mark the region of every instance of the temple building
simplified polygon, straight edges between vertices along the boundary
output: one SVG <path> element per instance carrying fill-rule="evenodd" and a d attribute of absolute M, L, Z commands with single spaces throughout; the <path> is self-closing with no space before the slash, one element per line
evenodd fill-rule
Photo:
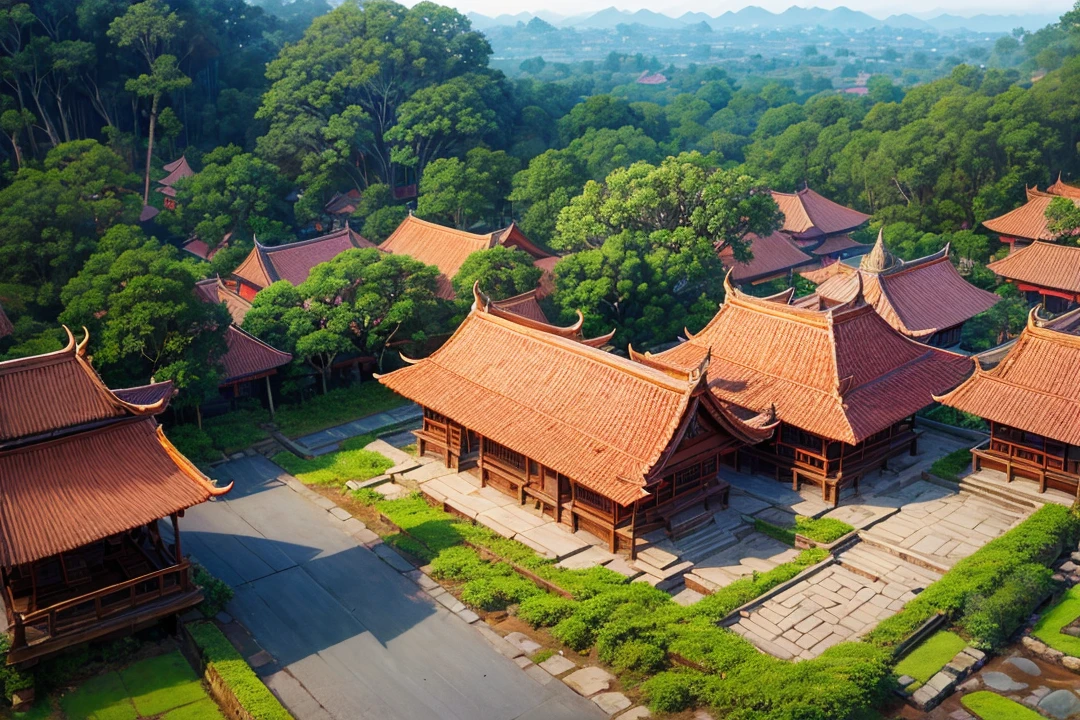
<path fill-rule="evenodd" d="M 286 280 L 295 285 L 303 283 L 315 266 L 331 260 L 344 251 L 355 248 L 371 248 L 376 246 L 351 229 L 347 222 L 344 228 L 328 234 L 307 240 L 275 246 L 264 246 L 255 240 L 255 246 L 246 258 L 232 273 L 238 284 L 238 294 L 248 300 L 253 299 L 259 291 L 279 280 Z"/>
<path fill-rule="evenodd" d="M 172 446 L 155 420 L 174 394 L 171 382 L 113 391 L 103 384 L 86 357 L 87 337 L 77 344 L 69 331 L 67 347 L 54 353 L 0 362 L 0 570 L 7 627 L 12 639 L 7 664 L 28 662 L 93 639 L 134 631 L 193 607 L 203 600 L 201 590 L 190 579 L 190 563 L 183 555 L 178 521 L 186 509 L 227 492 L 231 487 L 218 488 Z"/>
<path fill-rule="evenodd" d="M 724 507 L 729 486 L 722 479 L 721 465 L 733 463 L 737 449 L 770 438 L 776 423 L 768 413 L 737 413 L 706 389 L 707 355 L 686 371 L 658 370 L 592 347 L 601 340 L 579 341 L 581 321 L 568 328 L 555 327 L 501 310 L 474 288 L 474 307 L 449 340 L 430 356 L 379 378 L 382 384 L 423 406 L 423 427 L 415 433 L 420 453 L 437 457 L 450 468 L 477 473 L 483 483 L 535 507 L 573 531 L 586 530 L 607 542 L 612 551 L 634 551 L 637 537 L 666 525 L 675 513 L 702 502 Z"/>
<path fill-rule="evenodd" d="M 193 236 L 182 245 L 181 249 L 203 260 L 210 261 L 214 258 L 217 253 L 228 248 L 233 236 L 233 232 L 227 232 L 216 246 L 210 247 L 206 242 L 199 238 Z"/>
<path fill-rule="evenodd" d="M 1019 207 L 998 217 L 983 221 L 982 225 L 999 236 L 1000 240 L 1010 246 L 1010 251 L 1014 252 L 1037 241 L 1056 241 L 1060 237 L 1049 229 L 1046 211 L 1055 197 L 1065 197 L 1080 203 L 1080 188 L 1076 188 L 1063 183 L 1059 176 L 1058 180 L 1047 188 L 1045 192 L 1034 188 L 1027 188 L 1027 202 Z"/>
<path fill-rule="evenodd" d="M 865 252 L 866 246 L 853 240 L 847 234 L 869 222 L 870 216 L 839 204 L 828 199 L 807 187 L 795 193 L 784 193 L 773 191 L 772 195 L 784 216 L 782 231 L 790 236 L 801 249 L 826 262 Z"/>
<path fill-rule="evenodd" d="M 732 281 L 737 284 L 749 283 L 754 284 L 766 282 L 778 278 L 790 278 L 793 270 L 817 263 L 816 258 L 800 249 L 791 238 L 780 230 L 763 237 L 751 233 L 744 239 L 749 240 L 752 259 L 746 262 L 737 261 L 730 246 L 721 250 L 720 258 L 726 270 L 730 270 Z"/>
<path fill-rule="evenodd" d="M 999 302 L 1001 297 L 970 284 L 960 275 L 949 259 L 949 245 L 932 255 L 909 261 L 900 260 L 885 248 L 882 233 L 878 238 L 871 252 L 863 256 L 858 269 L 836 262 L 824 269 L 832 274 L 816 288 L 815 294 L 820 300 L 820 307 L 830 307 L 851 302 L 861 292 L 864 298 L 889 325 L 905 336 L 936 347 L 950 347 L 959 343 L 964 323 Z M 799 304 L 811 305 L 800 298 Z"/>
<path fill-rule="evenodd" d="M 193 176 L 195 173 L 188 163 L 185 156 L 162 167 L 169 174 L 159 181 L 157 191 L 165 196 L 164 203 L 165 209 L 175 210 L 177 192 L 174 184 L 181 179 Z"/>
<path fill-rule="evenodd" d="M 1042 303 L 1049 312 L 1064 312 L 1080 300 L 1080 247 L 1042 241 L 1037 241 L 1014 250 L 1003 259 L 990 263 L 987 267 L 1000 277 L 1016 285 L 1019 290 L 1024 292 L 1031 305 Z"/>
<path fill-rule="evenodd" d="M 443 226 L 420 219 L 410 214 L 379 247 L 385 252 L 407 255 L 427 265 L 433 265 L 439 269 L 438 294 L 441 298 L 452 299 L 456 297 L 452 285 L 452 280 L 471 253 L 501 245 L 520 249 L 532 257 L 535 265 L 544 272 L 540 282 L 541 297 L 547 296 L 554 287 L 552 272 L 555 263 L 558 259 L 531 242 L 514 222 L 505 228 L 486 234 L 476 234 Z"/>
<path fill-rule="evenodd" d="M 644 364 L 686 372 L 708 359 L 708 389 L 718 402 L 754 415 L 774 408 L 780 425 L 772 439 L 744 450 L 738 457 L 749 459 L 751 471 L 770 469 L 778 480 L 790 480 L 796 488 L 805 480 L 821 488 L 824 501 L 837 504 L 842 487 L 857 486 L 862 475 L 882 467 L 893 455 L 916 452 L 914 413 L 933 402 L 933 395 L 956 387 L 971 371 L 972 361 L 966 357 L 918 343 L 896 332 L 858 292 L 852 301 L 826 309 L 792 306 L 793 289 L 765 299 L 748 296 L 727 283 L 726 299 L 713 319 L 696 335 L 688 333 L 689 341 L 656 355 L 632 355 Z"/>
<path fill-rule="evenodd" d="M 981 417 L 990 424 L 990 441 L 972 449 L 973 470 L 978 471 L 984 468 L 1004 472 L 1008 481 L 1019 479 L 1037 482 L 1042 493 L 1049 487 L 1080 497 L 1080 382 L 1080 310 L 1075 310 L 1052 321 L 1044 321 L 1038 317 L 1038 307 L 1030 312 L 1026 328 L 1001 360 L 992 367 L 984 367 L 977 356 L 975 373 L 957 388 L 937 398 L 943 404 Z"/>

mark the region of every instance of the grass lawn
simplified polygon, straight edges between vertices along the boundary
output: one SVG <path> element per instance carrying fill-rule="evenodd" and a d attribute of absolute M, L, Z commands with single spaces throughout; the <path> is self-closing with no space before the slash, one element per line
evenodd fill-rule
<path fill-rule="evenodd" d="M 281 406 L 275 418 L 275 422 L 282 433 L 292 438 L 312 433 L 366 416 L 392 409 L 407 404 L 407 400 L 376 381 L 366 381 L 349 387 L 333 390 L 325 395 L 319 395 L 301 404 Z"/>
<path fill-rule="evenodd" d="M 1033 631 L 1033 635 L 1051 647 L 1069 655 L 1080 657 L 1080 638 L 1064 634 L 1060 630 L 1075 620 L 1080 617 L 1080 586 L 1072 586 L 1061 601 L 1040 618 Z"/>
<path fill-rule="evenodd" d="M 227 454 L 241 451 L 269 436 L 259 425 L 269 421 L 269 414 L 262 409 L 246 408 L 233 411 L 217 417 L 208 418 L 203 421 L 203 428 L 210 437 L 215 447 Z"/>
<path fill-rule="evenodd" d="M 904 657 L 895 667 L 895 671 L 898 676 L 908 675 L 916 680 L 916 684 L 909 686 L 909 691 L 925 683 L 967 645 L 966 641 L 954 633 L 942 630 L 936 633 L 921 643 Z"/>
<path fill-rule="evenodd" d="M 1044 716 L 1012 700 L 988 691 L 978 691 L 961 697 L 961 703 L 966 709 L 975 714 L 982 720 L 1042 720 Z"/>
<path fill-rule="evenodd" d="M 835 541 L 853 531 L 854 527 L 842 521 L 832 518 L 813 518 L 802 516 L 796 516 L 795 532 L 816 542 L 827 544 Z"/>
<path fill-rule="evenodd" d="M 198 678 L 179 651 L 169 653 L 137 662 L 119 671 L 114 671 L 92 678 L 60 699 L 60 706 L 67 720 L 138 720 L 142 718 L 166 718 L 170 720 L 224 720 L 219 708 L 208 695 Z M 26 718 L 48 717 L 48 711 L 36 716 L 38 708 L 48 708 L 44 703 L 40 703 L 29 713 L 16 716 L 22 720 Z"/>
<path fill-rule="evenodd" d="M 946 455 L 935 461 L 930 468 L 930 472 L 940 478 L 954 482 L 959 482 L 961 474 L 967 470 L 971 463 L 971 453 L 969 449 L 960 449 Z"/>
<path fill-rule="evenodd" d="M 381 454 L 362 449 L 373 441 L 374 437 L 370 435 L 362 435 L 343 441 L 341 450 L 308 460 L 304 460 L 289 452 L 280 452 L 272 457 L 274 462 L 306 484 L 319 485 L 340 485 L 349 480 L 364 481 L 381 474 L 393 466 L 393 462 Z"/>

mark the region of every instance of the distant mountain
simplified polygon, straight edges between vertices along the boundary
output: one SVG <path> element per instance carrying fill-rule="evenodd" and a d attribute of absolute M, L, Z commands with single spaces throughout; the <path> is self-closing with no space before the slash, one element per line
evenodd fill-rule
<path fill-rule="evenodd" d="M 1060 13 L 1031 13 L 1020 15 L 997 15 L 981 14 L 966 18 L 954 15 L 943 14 L 926 21 L 938 31 L 950 31 L 964 29 L 975 32 L 1010 32 L 1013 28 L 1022 27 L 1029 30 L 1036 30 L 1059 20 Z"/>
<path fill-rule="evenodd" d="M 887 26 L 899 29 L 924 30 L 931 30 L 936 29 L 930 24 L 931 21 L 922 20 L 910 14 L 901 14 L 888 16 L 882 23 Z"/>
<path fill-rule="evenodd" d="M 687 24 L 677 19 L 652 11 L 643 9 L 633 12 L 618 9 L 612 6 L 580 19 L 569 18 L 562 25 L 577 27 L 589 27 L 599 29 L 612 29 L 621 24 L 635 24 L 662 29 L 683 29 Z"/>

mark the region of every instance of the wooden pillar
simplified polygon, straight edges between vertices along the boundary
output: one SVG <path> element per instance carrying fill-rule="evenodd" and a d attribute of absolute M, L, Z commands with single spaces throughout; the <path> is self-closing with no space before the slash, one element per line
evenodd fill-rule
<path fill-rule="evenodd" d="M 270 379 L 270 375 L 266 375 L 265 380 L 269 410 L 271 420 L 273 420 L 275 415 L 275 410 Z"/>
<path fill-rule="evenodd" d="M 179 564 L 183 561 L 183 557 L 181 544 L 180 533 L 178 522 L 178 513 L 174 513 L 169 516 L 173 525 L 174 535 L 175 557 L 177 564 Z"/>

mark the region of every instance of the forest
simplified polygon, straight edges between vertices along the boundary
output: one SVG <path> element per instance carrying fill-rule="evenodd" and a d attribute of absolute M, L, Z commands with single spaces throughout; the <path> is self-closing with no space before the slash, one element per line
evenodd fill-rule
<path fill-rule="evenodd" d="M 492 68 L 492 44 L 459 12 L 427 1 L 408 8 L 388 0 L 348 1 L 332 10 L 321 0 L 248 4 L 240 0 L 45 0 L 31 4 L 5 2 L 0 10 L 0 127 L 0 302 L 14 329 L 0 344 L 0 357 L 9 358 L 58 349 L 65 336 L 59 324 L 88 329 L 95 365 L 114 388 L 172 378 L 181 390 L 175 404 L 182 412 L 216 393 L 228 315 L 194 296 L 197 280 L 230 273 L 257 240 L 267 246 L 318 235 L 327 222 L 325 206 L 337 193 L 359 193 L 349 225 L 374 243 L 385 239 L 409 212 L 439 223 L 484 233 L 516 221 L 532 240 L 561 255 L 549 316 L 569 321 L 580 308 L 590 335 L 616 328 L 616 347 L 654 348 L 704 324 L 724 295 L 720 248 L 747 258 L 746 235 L 778 228 L 779 213 L 765 189 L 789 191 L 806 186 L 874 217 L 858 239 L 869 242 L 881 227 L 889 248 L 904 259 L 925 255 L 950 243 L 954 260 L 971 282 L 1009 297 L 964 330 L 967 349 L 985 349 L 1020 330 L 1027 307 L 984 266 L 1001 244 L 978 223 L 1022 204 L 1026 187 L 1080 174 L 1080 9 L 1043 29 L 1001 36 L 993 51 L 1011 54 L 1007 67 L 981 67 L 956 56 L 933 82 L 901 73 L 869 76 L 865 94 L 840 93 L 809 80 L 731 75 L 713 61 L 668 68 L 659 86 L 621 82 L 618 75 L 656 69 L 655 59 L 612 53 L 606 61 L 553 76 L 537 63 L 512 78 Z M 500 247 L 474 254 L 455 280 L 456 303 L 436 297 L 436 270 L 405 257 L 356 249 L 320 267 L 299 287 L 279 282 L 258 296 L 243 327 L 296 358 L 290 387 L 297 393 L 339 353 L 360 352 L 392 364 L 396 349 L 422 351 L 450 331 L 466 312 L 474 279 L 497 299 L 530 290 L 538 279 L 527 255 Z M 181 154 L 197 172 L 176 184 L 175 210 L 153 186 Z M 218 251 L 208 263 L 179 249 L 194 236 Z"/>

